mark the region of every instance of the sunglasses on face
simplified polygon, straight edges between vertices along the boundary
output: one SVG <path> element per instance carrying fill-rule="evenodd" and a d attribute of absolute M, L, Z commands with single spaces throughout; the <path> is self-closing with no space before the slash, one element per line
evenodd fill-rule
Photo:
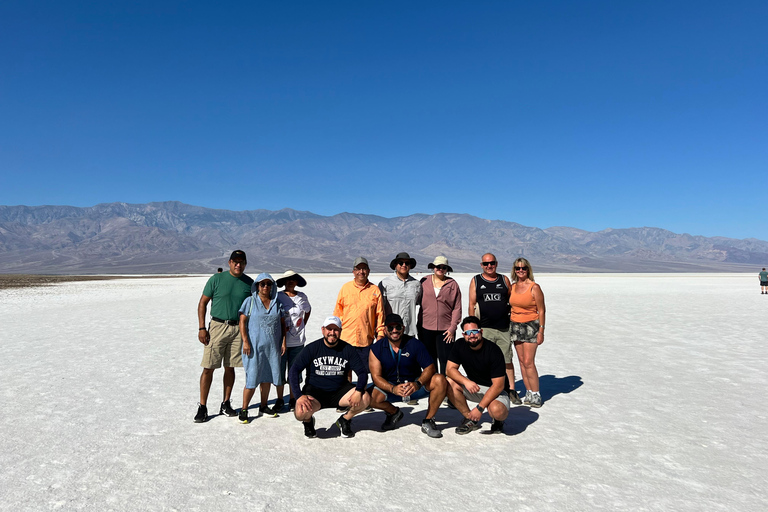
<path fill-rule="evenodd" d="M 514 267 L 515 271 L 520 271 L 527 270 L 527 266 L 518 266 Z"/>
<path fill-rule="evenodd" d="M 491 261 L 487 262 L 482 262 L 482 266 L 493 266 L 497 265 L 497 261 Z"/>
<path fill-rule="evenodd" d="M 404 266 L 410 266 L 410 262 L 408 261 L 399 261 L 398 260 L 397 265 Z"/>
<path fill-rule="evenodd" d="M 447 271 L 448 269 L 448 267 L 444 265 L 440 265 L 433 267 L 438 270 Z"/>
<path fill-rule="evenodd" d="M 472 329 L 468 330 L 465 330 L 464 333 L 465 336 L 473 335 L 477 335 L 480 334 L 481 329 Z"/>
<path fill-rule="evenodd" d="M 263 287 L 272 287 L 272 282 L 262 282 L 258 283 L 258 286 Z"/>
<path fill-rule="evenodd" d="M 387 326 L 387 330 L 392 331 L 400 331 L 404 329 L 403 325 L 396 324 L 394 325 L 389 325 Z"/>

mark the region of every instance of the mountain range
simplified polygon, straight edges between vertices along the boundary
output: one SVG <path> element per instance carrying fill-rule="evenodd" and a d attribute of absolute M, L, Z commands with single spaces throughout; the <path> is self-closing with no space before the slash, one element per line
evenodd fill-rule
<path fill-rule="evenodd" d="M 232 249 L 244 249 L 248 256 L 248 271 L 282 272 L 288 268 L 304 272 L 349 272 L 355 256 L 366 256 L 373 271 L 389 271 L 389 263 L 398 251 L 406 251 L 418 261 L 416 271 L 427 272 L 427 264 L 440 254 L 447 256 L 455 272 L 478 272 L 481 254 L 492 251 L 500 261 L 500 269 L 508 273 L 516 256 L 524 255 L 538 272 L 757 272 L 756 267 L 768 266 L 768 241 L 695 236 L 649 227 L 604 230 L 593 232 L 567 227 L 536 228 L 501 220 L 489 220 L 459 213 L 419 214 L 389 218 L 347 212 L 327 217 L 294 209 L 234 211 L 207 208 L 171 201 L 143 204 L 110 203 L 87 207 L 57 206 L 0 206 L 0 273 L 74 274 L 133 273 L 208 273 L 224 266 Z"/>

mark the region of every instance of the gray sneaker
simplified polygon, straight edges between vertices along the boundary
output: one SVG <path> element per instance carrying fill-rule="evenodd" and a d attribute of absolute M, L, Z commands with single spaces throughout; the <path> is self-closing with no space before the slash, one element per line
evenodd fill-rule
<path fill-rule="evenodd" d="M 530 407 L 536 408 L 540 408 L 542 405 L 542 399 L 540 393 L 532 393 L 530 401 Z"/>
<path fill-rule="evenodd" d="M 521 399 L 520 399 L 518 394 L 515 389 L 511 389 L 509 393 L 509 396 L 510 400 L 513 405 L 521 405 L 522 403 Z"/>
<path fill-rule="evenodd" d="M 465 418 L 460 425 L 461 426 L 456 427 L 455 432 L 460 435 L 468 434 L 469 433 L 480 428 L 480 423 L 469 419 Z"/>
<path fill-rule="evenodd" d="M 434 418 L 430 419 L 425 419 L 422 423 L 421 430 L 431 438 L 442 438 L 443 436 L 442 431 L 438 430 L 435 423 Z"/>
<path fill-rule="evenodd" d="M 526 394 L 523 400 L 523 404 L 526 405 L 530 405 L 532 393 L 529 389 L 528 391 L 527 389 Z"/>

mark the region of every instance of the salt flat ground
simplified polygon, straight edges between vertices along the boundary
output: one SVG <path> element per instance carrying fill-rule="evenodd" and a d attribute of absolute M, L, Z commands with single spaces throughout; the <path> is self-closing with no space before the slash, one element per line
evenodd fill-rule
<path fill-rule="evenodd" d="M 278 418 L 258 418 L 246 426 L 232 418 L 217 416 L 204 424 L 194 424 L 202 348 L 197 340 L 196 305 L 207 277 L 66 283 L 50 287 L 0 291 L 3 316 L 0 439 L 0 508 L 4 510 L 505 510 L 541 511 L 588 510 L 765 510 L 768 481 L 766 344 L 768 295 L 760 295 L 756 275 L 616 275 L 546 274 L 538 276 L 548 305 L 547 337 L 537 356 L 545 405 L 539 410 L 515 407 L 506 422 L 507 436 L 456 435 L 452 429 L 460 422 L 458 412 L 442 408 L 436 417 L 446 436 L 432 440 L 419 431 L 426 403 L 410 408 L 399 430 L 381 433 L 382 412 L 362 414 L 353 421 L 358 436 L 345 440 L 332 425 L 338 414 L 326 409 L 317 414 L 318 439 L 304 439 L 302 426 L 287 413 Z M 309 275 L 306 289 L 314 308 L 308 328 L 314 340 L 323 317 L 331 313 L 337 291 L 350 275 Z M 215 412 L 221 395 L 221 372 L 217 372 L 208 406 Z M 239 369 L 232 405 L 240 406 L 243 377 Z M 465 297 L 470 275 L 456 275 Z"/>

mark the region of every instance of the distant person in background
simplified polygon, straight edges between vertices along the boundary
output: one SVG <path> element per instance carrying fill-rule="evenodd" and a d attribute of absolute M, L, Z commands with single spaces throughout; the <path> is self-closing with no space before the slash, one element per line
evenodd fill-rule
<path fill-rule="evenodd" d="M 221 273 L 223 272 L 223 268 L 221 267 L 220 266 L 217 270 L 217 273 Z"/>
<path fill-rule="evenodd" d="M 414 337 L 418 336 L 417 323 L 417 308 L 421 300 L 422 290 L 420 282 L 410 275 L 410 271 L 418 264 L 415 259 L 410 257 L 407 252 L 401 252 L 391 261 L 390 266 L 394 273 L 384 278 L 378 285 L 381 292 L 385 316 L 393 313 L 401 317 L 407 335 Z"/>
<path fill-rule="evenodd" d="M 482 273 L 475 276 L 470 283 L 469 294 L 468 315 L 479 315 L 484 339 L 491 341 L 501 348 L 505 360 L 507 376 L 511 386 L 509 395 L 512 404 L 518 405 L 522 403 L 514 388 L 515 384 L 513 357 L 513 346 L 510 339 L 509 296 L 511 284 L 507 277 L 497 273 L 498 261 L 493 253 L 485 253 L 481 259 Z"/>
<path fill-rule="evenodd" d="M 445 256 L 438 256 L 428 266 L 435 273 L 420 280 L 422 290 L 421 305 L 418 318 L 418 338 L 426 347 L 430 354 L 439 366 L 439 373 L 445 376 L 447 360 L 451 345 L 454 341 L 457 328 L 461 318 L 462 298 L 459 284 L 454 280 L 446 275 L 453 270 Z"/>
<path fill-rule="evenodd" d="M 759 277 L 761 289 L 761 294 L 768 294 L 768 271 L 766 271 L 766 268 L 763 268 L 761 272 L 759 273 Z"/>
<path fill-rule="evenodd" d="M 368 357 L 370 346 L 384 331 L 384 319 L 382 295 L 380 290 L 368 280 L 370 270 L 367 259 L 363 257 L 359 257 L 354 260 L 353 267 L 354 280 L 344 284 L 338 294 L 333 316 L 340 318 L 346 342 L 354 347 L 368 372 Z"/>
<path fill-rule="evenodd" d="M 224 366 L 223 387 L 223 400 L 218 413 L 233 417 L 237 413 L 232 409 L 230 400 L 235 378 L 235 367 L 242 367 L 241 353 L 242 347 L 242 340 L 238 326 L 238 310 L 243 301 L 251 294 L 252 279 L 243 273 L 247 263 L 246 254 L 240 250 L 234 250 L 229 259 L 229 272 L 215 274 L 208 279 L 197 307 L 199 328 L 198 339 L 205 347 L 201 365 L 203 369 L 200 379 L 200 400 L 194 421 L 198 423 L 204 422 L 208 420 L 207 401 L 215 369 Z M 211 325 L 206 329 L 205 322 L 208 302 L 211 302 Z"/>
<path fill-rule="evenodd" d="M 247 410 L 255 391 L 256 384 L 259 383 L 261 399 L 259 413 L 265 416 L 277 417 L 278 413 L 267 405 L 271 383 L 283 387 L 285 383 L 284 377 L 281 373 L 280 360 L 286 349 L 284 311 L 277 297 L 276 283 L 269 273 L 260 273 L 253 284 L 251 296 L 244 300 L 240 309 L 240 332 L 243 340 L 242 357 L 246 378 L 246 383 L 243 393 L 243 405 L 239 415 L 239 420 L 244 423 L 248 423 L 249 419 Z"/>
<path fill-rule="evenodd" d="M 306 281 L 302 276 L 291 270 L 287 270 L 276 282 L 278 287 L 286 287 L 278 293 L 278 299 L 282 305 L 285 312 L 286 340 L 286 349 L 281 359 L 281 373 L 286 380 L 288 372 L 297 357 L 303 349 L 306 341 L 305 327 L 311 312 L 311 307 L 307 295 L 295 289 L 297 287 L 306 287 Z M 284 406 L 283 394 L 285 386 L 277 386 L 278 398 L 274 407 L 279 412 Z M 290 391 L 289 408 L 293 411 L 295 404 L 294 391 L 291 387 Z"/>
<path fill-rule="evenodd" d="M 539 285 L 535 283 L 532 269 L 530 263 L 524 258 L 518 258 L 514 264 L 512 274 L 512 285 L 509 302 L 511 306 L 511 339 L 514 344 L 520 363 L 522 376 L 526 389 L 526 394 L 523 403 L 533 407 L 541 407 L 542 403 L 539 387 L 539 378 L 537 369 L 535 365 L 535 357 L 538 346 L 544 342 L 544 331 L 546 310 L 543 293 Z"/>

